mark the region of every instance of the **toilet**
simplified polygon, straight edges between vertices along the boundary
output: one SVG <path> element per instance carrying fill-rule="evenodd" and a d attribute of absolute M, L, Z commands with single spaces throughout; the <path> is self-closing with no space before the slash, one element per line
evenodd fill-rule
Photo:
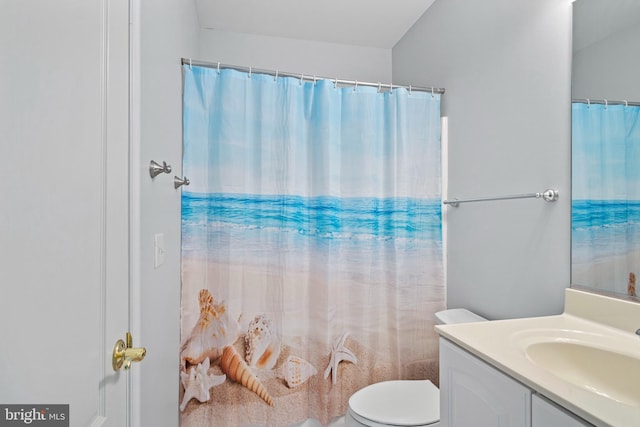
<path fill-rule="evenodd" d="M 345 422 L 346 427 L 409 427 L 418 427 L 423 426 L 434 427 L 439 426 L 440 412 L 440 397 L 439 390 L 430 380 L 393 380 L 372 384 L 356 392 L 350 397 Z M 438 312 L 435 315 L 437 324 L 448 324 L 487 321 L 483 318 L 465 309 L 451 309 Z"/>

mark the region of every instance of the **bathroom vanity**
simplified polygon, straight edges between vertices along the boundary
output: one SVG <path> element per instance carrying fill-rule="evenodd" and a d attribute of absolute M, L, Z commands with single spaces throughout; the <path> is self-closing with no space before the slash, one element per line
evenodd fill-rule
<path fill-rule="evenodd" d="M 619 427 L 640 425 L 640 337 L 634 333 L 640 326 L 640 304 L 567 288 L 564 314 L 555 316 L 436 326 L 440 339 L 441 424 L 446 427 L 490 426 L 547 427 L 614 426 Z"/>
<path fill-rule="evenodd" d="M 473 426 L 548 427 L 552 426 L 573 427 L 588 426 L 592 425 L 574 415 L 540 395 L 533 390 L 458 346 L 445 339 L 440 338 L 440 358 L 441 422 L 443 426 L 456 427 Z"/>

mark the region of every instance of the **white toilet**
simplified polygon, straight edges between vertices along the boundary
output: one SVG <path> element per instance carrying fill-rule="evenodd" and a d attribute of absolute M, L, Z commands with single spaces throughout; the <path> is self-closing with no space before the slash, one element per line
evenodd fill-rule
<path fill-rule="evenodd" d="M 439 426 L 440 412 L 440 397 L 439 390 L 430 380 L 397 380 L 395 381 L 385 381 L 369 385 L 358 391 L 350 397 L 348 410 L 345 416 L 345 424 L 349 427 L 392 427 L 409 426 L 416 427 L 423 426 L 434 427 Z M 465 309 L 451 309 L 438 312 L 435 315 L 437 324 L 448 324 L 487 321 L 483 318 Z"/>

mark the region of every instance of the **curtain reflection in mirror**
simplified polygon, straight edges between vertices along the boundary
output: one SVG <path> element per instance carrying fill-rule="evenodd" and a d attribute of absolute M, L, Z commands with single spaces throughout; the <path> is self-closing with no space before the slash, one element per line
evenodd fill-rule
<path fill-rule="evenodd" d="M 640 273 L 640 107 L 622 104 L 614 105 L 574 102 L 572 106 L 572 180 L 572 282 L 579 285 L 636 296 L 635 276 Z"/>

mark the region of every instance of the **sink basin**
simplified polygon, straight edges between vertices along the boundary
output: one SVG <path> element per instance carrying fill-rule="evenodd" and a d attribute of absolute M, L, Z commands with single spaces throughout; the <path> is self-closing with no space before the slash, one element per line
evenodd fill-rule
<path fill-rule="evenodd" d="M 557 377 L 576 386 L 591 392 L 626 405 L 640 407 L 640 354 L 635 357 L 620 352 L 594 346 L 584 342 L 569 340 L 554 340 L 550 341 L 530 342 L 524 349 L 526 354 L 530 361 Z"/>

